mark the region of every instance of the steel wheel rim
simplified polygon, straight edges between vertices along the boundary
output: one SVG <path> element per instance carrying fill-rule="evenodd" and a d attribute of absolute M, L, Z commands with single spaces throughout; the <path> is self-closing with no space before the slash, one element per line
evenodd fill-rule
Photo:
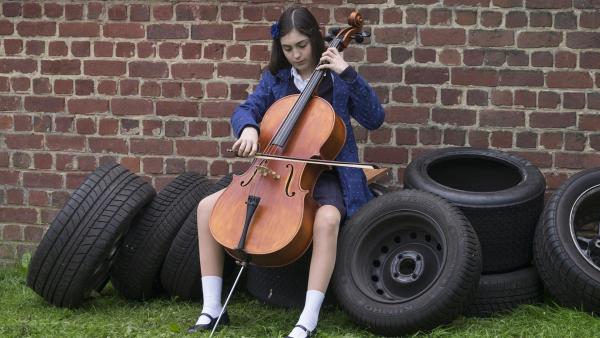
<path fill-rule="evenodd" d="M 600 200 L 600 185 L 596 185 L 587 189 L 577 197 L 571 208 L 569 218 L 569 228 L 572 241 L 579 254 L 596 270 L 600 272 L 600 219 L 596 217 L 589 218 L 589 213 L 591 205 L 598 205 L 594 201 Z"/>
<path fill-rule="evenodd" d="M 351 276 L 354 282 L 368 297 L 377 302 L 394 304 L 407 302 L 418 297 L 431 288 L 443 270 L 447 254 L 447 242 L 441 227 L 436 221 L 429 216 L 415 210 L 399 210 L 381 216 L 371 222 L 355 241 L 355 249 L 350 262 Z"/>

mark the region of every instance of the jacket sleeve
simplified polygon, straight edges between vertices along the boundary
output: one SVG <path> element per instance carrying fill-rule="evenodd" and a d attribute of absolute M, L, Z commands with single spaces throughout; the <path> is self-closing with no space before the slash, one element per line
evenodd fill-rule
<path fill-rule="evenodd" d="M 379 99 L 371 87 L 356 71 L 349 67 L 348 72 L 351 74 L 345 74 L 342 78 L 347 84 L 349 93 L 350 115 L 364 127 L 370 130 L 374 130 L 380 127 L 384 120 L 384 111 L 379 101 Z"/>
<path fill-rule="evenodd" d="M 273 82 L 273 77 L 267 69 L 262 75 L 258 85 L 256 88 L 243 103 L 238 106 L 233 113 L 231 118 L 231 122 L 235 135 L 239 138 L 242 131 L 245 127 L 250 126 L 255 128 L 259 131 L 259 125 L 265 113 L 274 101 L 274 97 L 271 90 L 271 85 Z"/>

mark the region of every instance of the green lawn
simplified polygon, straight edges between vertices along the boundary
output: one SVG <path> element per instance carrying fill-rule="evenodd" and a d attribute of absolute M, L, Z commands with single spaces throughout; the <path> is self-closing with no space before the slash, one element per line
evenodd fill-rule
<path fill-rule="evenodd" d="M 0 268 L 0 337 L 156 337 L 187 336 L 186 329 L 195 320 L 200 308 L 200 304 L 164 298 L 145 302 L 132 302 L 121 299 L 110 286 L 94 299 L 86 302 L 84 306 L 75 310 L 52 307 L 25 285 L 26 272 L 23 267 L 13 268 Z M 582 312 L 558 307 L 549 302 L 535 306 L 523 306 L 510 314 L 488 319 L 460 318 L 449 326 L 439 328 L 426 334 L 415 334 L 416 337 L 592 337 L 600 335 L 600 319 Z M 299 314 L 299 310 L 288 310 L 270 307 L 259 303 L 246 294 L 242 292 L 234 296 L 230 309 L 232 324 L 221 331 L 217 337 L 281 337 L 286 335 Z M 354 325 L 342 311 L 330 306 L 322 311 L 318 337 L 377 337 Z"/>

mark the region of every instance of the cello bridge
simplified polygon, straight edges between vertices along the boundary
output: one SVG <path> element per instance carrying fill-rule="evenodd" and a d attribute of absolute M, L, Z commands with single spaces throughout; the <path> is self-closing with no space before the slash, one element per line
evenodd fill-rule
<path fill-rule="evenodd" d="M 259 174 L 261 174 L 263 177 L 269 175 L 273 178 L 276 179 L 280 179 L 281 176 L 274 171 L 267 167 L 262 165 L 258 165 L 256 168 Z"/>

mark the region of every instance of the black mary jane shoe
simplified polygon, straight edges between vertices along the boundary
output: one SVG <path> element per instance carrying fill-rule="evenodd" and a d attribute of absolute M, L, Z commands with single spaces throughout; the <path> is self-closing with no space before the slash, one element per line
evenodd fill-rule
<path fill-rule="evenodd" d="M 213 317 L 210 315 L 206 313 L 201 313 L 200 316 L 205 316 L 209 318 L 210 322 L 206 324 L 198 324 L 193 326 L 188 329 L 188 333 L 195 333 L 200 331 L 211 330 L 213 329 L 216 324 L 218 317 Z M 224 312 L 219 323 L 219 325 L 228 325 L 230 321 L 229 317 L 227 312 Z"/>
<path fill-rule="evenodd" d="M 316 336 L 317 330 L 316 328 L 311 331 L 307 329 L 307 328 L 302 325 L 298 325 L 294 326 L 297 327 L 305 331 L 306 335 L 305 338 L 309 338 L 314 337 Z M 291 336 L 287 336 L 286 338 L 292 338 Z"/>

